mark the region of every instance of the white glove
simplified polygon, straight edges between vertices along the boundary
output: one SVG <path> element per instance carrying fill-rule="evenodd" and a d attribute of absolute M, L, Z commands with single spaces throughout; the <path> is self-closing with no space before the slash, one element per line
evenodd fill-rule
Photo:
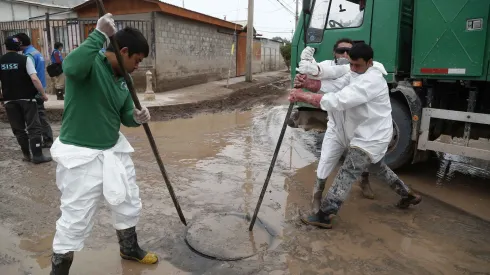
<path fill-rule="evenodd" d="M 111 13 L 107 13 L 98 20 L 97 23 L 96 29 L 104 34 L 108 37 L 109 37 L 113 36 L 116 32 L 116 28 L 114 20 Z"/>
<path fill-rule="evenodd" d="M 151 118 L 149 111 L 146 107 L 142 106 L 142 108 L 143 109 L 139 110 L 136 108 L 134 108 L 133 115 L 134 120 L 138 123 L 141 124 L 149 122 Z"/>
<path fill-rule="evenodd" d="M 296 69 L 298 73 L 304 74 L 315 77 L 319 75 L 319 68 L 317 63 L 314 59 L 309 61 L 305 60 L 300 61 L 299 66 L 300 67 Z"/>
<path fill-rule="evenodd" d="M 302 61 L 303 60 L 311 60 L 315 58 L 313 56 L 315 52 L 315 48 L 314 48 L 307 46 L 302 52 L 300 57 Z"/>

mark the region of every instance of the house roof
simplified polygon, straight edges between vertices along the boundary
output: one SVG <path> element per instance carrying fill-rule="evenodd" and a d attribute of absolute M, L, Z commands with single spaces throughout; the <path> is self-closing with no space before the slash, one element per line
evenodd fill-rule
<path fill-rule="evenodd" d="M 62 9 L 69 10 L 70 8 L 70 7 L 52 4 L 36 2 L 35 1 L 19 0 L 3 0 L 3 1 L 21 4 L 23 4 L 35 6 L 51 8 Z"/>
<path fill-rule="evenodd" d="M 156 0 L 131 0 L 134 1 L 138 1 L 151 3 L 155 4 L 152 11 L 160 12 L 193 20 L 201 22 L 219 26 L 224 28 L 241 30 L 242 28 L 240 25 L 221 19 L 190 10 Z M 73 10 L 76 11 L 93 6 L 95 6 L 95 0 L 90 0 L 74 7 L 73 6 Z M 126 13 L 129 14 L 130 12 Z"/>
<path fill-rule="evenodd" d="M 231 21 L 234 23 L 238 25 L 242 26 L 241 32 L 246 32 L 248 28 L 248 20 L 239 20 L 237 21 Z M 257 32 L 255 28 L 253 28 L 254 34 L 255 35 L 260 36 Z"/>

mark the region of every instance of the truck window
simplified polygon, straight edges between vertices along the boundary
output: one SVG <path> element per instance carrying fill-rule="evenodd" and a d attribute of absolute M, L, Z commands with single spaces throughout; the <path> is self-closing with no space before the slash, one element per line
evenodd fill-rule
<path fill-rule="evenodd" d="M 323 41 L 324 29 L 356 28 L 361 26 L 363 22 L 364 12 L 366 0 L 316 0 L 313 9 L 307 34 L 307 39 L 309 43 L 319 43 Z"/>
<path fill-rule="evenodd" d="M 314 5 L 312 14 L 310 20 L 310 24 L 307 33 L 307 38 L 308 42 L 313 43 L 318 43 L 322 41 L 327 15 L 328 17 L 328 11 L 330 0 L 316 0 Z"/>
<path fill-rule="evenodd" d="M 332 4 L 330 10 L 326 26 L 327 29 L 352 28 L 359 27 L 362 25 L 363 21 L 365 4 L 365 0 L 332 0 Z"/>

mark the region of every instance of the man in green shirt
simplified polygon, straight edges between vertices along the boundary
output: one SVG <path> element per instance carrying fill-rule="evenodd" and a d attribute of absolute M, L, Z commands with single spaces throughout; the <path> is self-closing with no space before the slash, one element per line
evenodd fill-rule
<path fill-rule="evenodd" d="M 64 60 L 63 68 L 66 78 L 66 85 L 63 120 L 59 138 L 54 143 L 51 149 L 52 158 L 58 163 L 56 174 L 56 182 L 62 194 L 60 207 L 62 214 L 56 225 L 56 232 L 53 242 L 52 268 L 51 275 L 67 275 L 73 260 L 74 251 L 80 251 L 93 226 L 93 217 L 103 196 L 112 211 L 113 223 L 116 230 L 120 246 L 120 256 L 124 259 L 133 260 L 145 264 L 155 264 L 159 258 L 153 253 L 148 253 L 139 247 L 135 229 L 142 207 L 135 175 L 135 168 L 130 156 L 134 149 L 120 132 L 121 123 L 128 127 L 137 127 L 151 119 L 147 108 L 136 109 L 120 70 L 111 44 L 105 52 L 101 51 L 108 37 L 114 36 L 119 45 L 126 70 L 131 73 L 149 53 L 149 46 L 141 32 L 133 28 L 126 28 L 117 32 L 111 14 L 106 14 L 97 21 L 96 31 L 92 32 L 86 40 Z"/>

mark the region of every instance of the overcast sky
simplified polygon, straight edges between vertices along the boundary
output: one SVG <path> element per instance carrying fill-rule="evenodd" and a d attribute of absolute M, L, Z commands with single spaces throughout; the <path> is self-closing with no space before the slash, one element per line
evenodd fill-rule
<path fill-rule="evenodd" d="M 271 38 L 277 36 L 284 37 L 290 39 L 292 38 L 292 32 L 295 27 L 295 21 L 294 14 L 296 6 L 296 0 L 279 0 L 292 12 L 290 12 L 279 3 L 278 0 L 254 0 L 254 25 L 258 33 L 266 37 Z M 247 16 L 248 0 L 163 0 L 163 2 L 169 3 L 181 7 L 183 3 L 185 8 L 222 19 L 226 16 L 227 21 L 247 20 Z M 299 8 L 301 11 L 301 0 L 299 0 Z"/>

